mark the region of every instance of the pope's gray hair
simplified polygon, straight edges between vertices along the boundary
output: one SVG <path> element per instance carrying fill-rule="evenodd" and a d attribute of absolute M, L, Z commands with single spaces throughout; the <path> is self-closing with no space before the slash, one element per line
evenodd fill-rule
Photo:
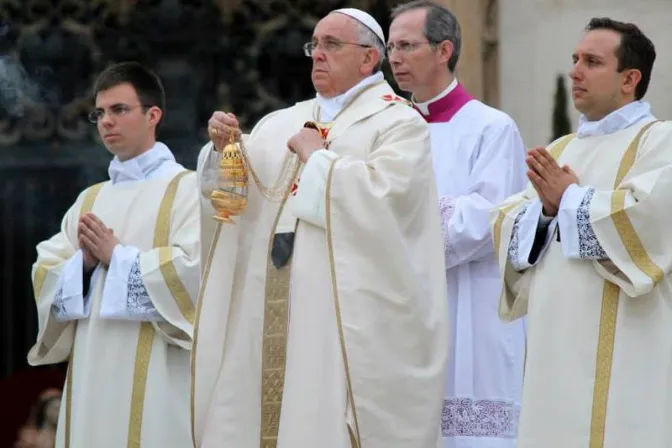
<path fill-rule="evenodd" d="M 375 49 L 379 55 L 379 62 L 373 67 L 372 74 L 374 74 L 380 71 L 384 60 L 386 52 L 384 43 L 380 39 L 370 28 L 355 19 L 360 44 L 369 46 Z"/>

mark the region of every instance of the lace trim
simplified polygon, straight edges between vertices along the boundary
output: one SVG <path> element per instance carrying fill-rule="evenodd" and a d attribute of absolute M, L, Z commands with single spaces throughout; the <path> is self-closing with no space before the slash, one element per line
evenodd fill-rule
<path fill-rule="evenodd" d="M 147 290 L 142 279 L 140 267 L 140 258 L 138 254 L 130 270 L 128 282 L 127 310 L 130 315 L 137 316 L 158 317 L 159 315 L 151 301 Z"/>
<path fill-rule="evenodd" d="M 591 224 L 589 211 L 591 203 L 595 190 L 591 188 L 587 192 L 577 210 L 577 223 L 579 243 L 579 255 L 581 259 L 594 259 L 596 260 L 608 258 L 606 253 L 601 246 L 595 234 Z"/>
<path fill-rule="evenodd" d="M 449 242 L 448 237 L 449 222 L 453 215 L 455 210 L 455 199 L 448 196 L 439 197 L 439 203 L 442 227 L 444 238 L 444 254 L 448 257 L 456 254 L 454 246 Z"/>
<path fill-rule="evenodd" d="M 517 438 L 517 430 L 520 413 L 520 406 L 507 401 L 499 400 L 475 400 L 468 398 L 453 398 L 444 400 L 442 415 L 442 437 L 488 437 L 512 439 Z"/>
<path fill-rule="evenodd" d="M 54 301 L 52 305 L 54 309 L 54 313 L 59 319 L 64 320 L 70 320 L 63 298 L 63 290 L 61 287 L 57 292 L 54 298 Z"/>
<path fill-rule="evenodd" d="M 515 271 L 519 271 L 523 270 L 526 266 L 520 263 L 519 256 L 519 248 L 520 242 L 519 233 L 520 223 L 525 214 L 528 209 L 530 204 L 526 204 L 519 213 L 516 217 L 513 227 L 512 232 L 512 236 L 508 251 L 508 259 Z"/>

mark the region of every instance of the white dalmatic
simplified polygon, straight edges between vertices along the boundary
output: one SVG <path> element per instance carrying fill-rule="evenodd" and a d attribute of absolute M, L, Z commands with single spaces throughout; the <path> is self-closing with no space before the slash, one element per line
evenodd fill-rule
<path fill-rule="evenodd" d="M 446 392 L 442 415 L 442 431 L 445 448 L 514 447 L 522 386 L 525 345 L 524 320 L 504 324 L 498 317 L 497 307 L 500 290 L 500 280 L 489 225 L 489 212 L 501 200 L 524 189 L 526 181 L 525 148 L 516 125 L 507 115 L 472 98 L 455 79 L 448 88 L 434 99 L 415 105 L 430 124 L 432 155 L 442 218 L 447 283 L 451 322 L 451 346 L 446 381 Z"/>
<path fill-rule="evenodd" d="M 184 169 L 165 145 L 157 143 L 152 149 L 124 163 L 115 158 L 109 166 L 110 180 L 84 190 L 64 216 L 60 232 L 37 246 L 38 258 L 33 267 L 33 279 L 39 323 L 38 339 L 27 357 L 32 366 L 70 361 L 59 417 L 56 440 L 56 448 L 96 447 L 100 448 L 139 447 L 145 448 L 186 447 L 192 443 L 189 422 L 189 352 L 192 340 L 195 302 L 200 281 L 198 192 L 195 174 Z M 92 211 L 121 241 L 115 248 L 108 267 L 98 264 L 90 277 L 84 273 L 82 252 L 78 244 L 78 217 Z"/>
<path fill-rule="evenodd" d="M 665 448 L 672 446 L 672 325 L 672 240 L 669 236 L 672 186 L 672 122 L 656 122 L 647 104 L 636 100 L 594 123 L 582 119 L 577 133 L 563 137 L 549 146 L 560 166 L 569 165 L 581 182 L 569 186 L 562 196 L 557 216 L 544 221 L 541 202 L 532 186 L 499 205 L 491 216 L 496 249 L 503 280 L 500 313 L 506 320 L 528 315 L 528 351 L 517 448 L 630 448 L 634 447 Z"/>

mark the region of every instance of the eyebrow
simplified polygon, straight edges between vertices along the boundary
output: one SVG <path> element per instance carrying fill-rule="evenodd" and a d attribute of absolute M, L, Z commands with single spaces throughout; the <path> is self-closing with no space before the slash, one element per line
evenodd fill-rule
<path fill-rule="evenodd" d="M 127 104 L 123 103 L 114 103 L 114 104 L 107 106 L 111 108 L 120 106 L 124 106 Z M 96 108 L 97 110 L 102 109 L 104 108 L 100 106 L 96 106 Z"/>
<path fill-rule="evenodd" d="M 583 56 L 588 57 L 590 57 L 601 60 L 603 59 L 603 57 L 595 53 L 589 52 L 583 52 Z M 573 53 L 572 55 L 572 59 L 577 59 L 579 58 L 579 54 L 577 53 Z"/>
<path fill-rule="evenodd" d="M 332 39 L 335 40 L 341 40 L 337 37 L 332 35 L 326 35 L 321 37 L 322 40 Z M 312 38 L 312 40 L 318 40 L 318 38 L 317 37 L 313 35 Z"/>

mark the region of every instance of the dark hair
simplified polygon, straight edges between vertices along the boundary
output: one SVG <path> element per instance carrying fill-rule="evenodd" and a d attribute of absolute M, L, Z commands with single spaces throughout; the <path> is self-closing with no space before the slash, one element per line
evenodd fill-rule
<path fill-rule="evenodd" d="M 618 61 L 618 71 L 621 72 L 627 69 L 638 69 L 641 73 L 641 79 L 636 87 L 635 94 L 636 100 L 640 100 L 647 92 L 650 81 L 653 66 L 656 56 L 655 47 L 651 40 L 634 24 L 617 21 L 606 17 L 597 17 L 591 19 L 585 29 L 589 31 L 605 29 L 617 32 L 621 37 L 621 41 L 616 53 Z"/>
<path fill-rule="evenodd" d="M 165 93 L 164 88 L 160 79 L 155 73 L 146 67 L 136 62 L 123 62 L 109 66 L 102 72 L 98 76 L 94 84 L 94 99 L 100 91 L 104 91 L 122 84 L 130 84 L 135 90 L 142 105 L 144 110 L 154 106 L 160 108 L 165 113 Z M 162 122 L 161 119 L 157 125 L 157 132 Z"/>
<path fill-rule="evenodd" d="M 453 48 L 453 52 L 448 62 L 448 69 L 453 73 L 458 62 L 461 49 L 461 31 L 459 23 L 455 15 L 446 8 L 435 3 L 429 0 L 415 0 L 408 3 L 396 6 L 392 11 L 391 16 L 392 20 L 404 13 L 412 10 L 421 9 L 427 9 L 427 14 L 423 32 L 428 41 L 434 46 L 444 41 L 451 41 Z"/>

